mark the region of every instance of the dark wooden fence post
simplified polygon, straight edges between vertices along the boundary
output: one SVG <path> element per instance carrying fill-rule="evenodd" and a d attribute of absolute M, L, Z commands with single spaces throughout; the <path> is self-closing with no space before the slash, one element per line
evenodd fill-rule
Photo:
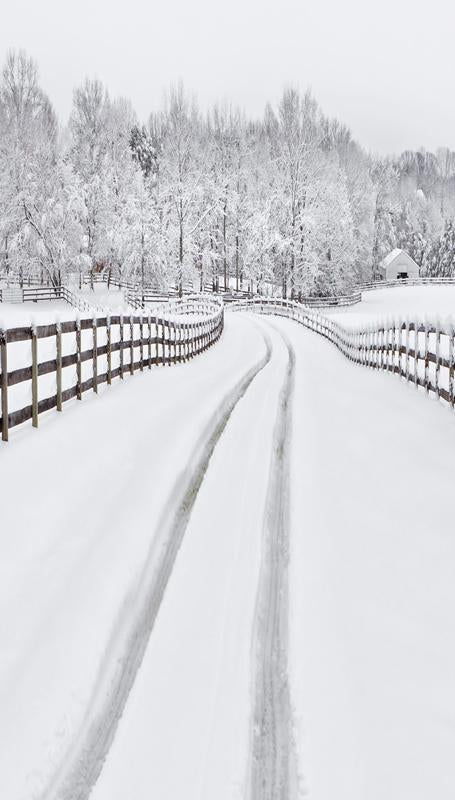
<path fill-rule="evenodd" d="M 449 367 L 449 401 L 452 408 L 454 407 L 454 371 L 455 366 L 454 361 L 454 336 L 455 334 L 454 327 L 451 323 L 448 330 L 449 338 L 449 351 L 448 355 Z"/>
<path fill-rule="evenodd" d="M 170 367 L 172 364 L 172 357 L 173 337 L 174 323 L 170 321 L 168 323 L 168 337 L 169 341 L 168 346 L 168 355 L 167 362 Z"/>
<path fill-rule="evenodd" d="M 405 325 L 405 378 L 408 383 L 409 380 L 409 320 L 406 320 Z"/>
<path fill-rule="evenodd" d="M 419 381 L 419 360 L 420 352 L 419 329 L 420 325 L 419 322 L 415 322 L 414 325 L 414 385 L 416 389 L 418 389 Z"/>
<path fill-rule="evenodd" d="M 1 377 L 2 413 L 2 440 L 6 442 L 8 441 L 8 377 L 7 354 L 7 331 L 0 330 L 0 355 Z"/>
<path fill-rule="evenodd" d="M 111 328 L 111 324 L 110 315 L 111 314 L 107 313 L 106 322 L 106 334 L 107 356 L 107 384 L 111 386 L 112 378 L 112 357 Z"/>
<path fill-rule="evenodd" d="M 165 320 L 161 318 L 162 334 L 162 365 L 165 366 L 166 364 L 166 346 L 165 341 L 166 341 Z"/>
<path fill-rule="evenodd" d="M 158 365 L 160 360 L 159 359 L 159 339 L 160 341 L 159 332 L 159 318 L 155 316 L 155 334 L 156 332 L 155 341 L 155 359 L 156 365 Z"/>
<path fill-rule="evenodd" d="M 141 373 L 143 370 L 144 354 L 143 331 L 143 315 L 141 310 L 140 313 L 140 324 L 139 322 L 140 330 L 140 369 Z"/>
<path fill-rule="evenodd" d="M 97 364 L 98 366 L 97 357 L 98 353 L 97 352 L 97 321 L 95 316 L 92 321 L 93 343 L 92 357 L 93 369 L 93 391 L 98 394 L 98 375 Z"/>
<path fill-rule="evenodd" d="M 37 336 L 36 327 L 32 324 L 31 331 L 32 368 L 32 423 L 33 427 L 38 428 L 38 366 L 37 343 Z"/>
<path fill-rule="evenodd" d="M 424 368 L 424 386 L 428 395 L 429 392 L 429 326 L 427 322 L 425 322 L 425 336 L 424 353 L 425 357 Z"/>
<path fill-rule="evenodd" d="M 438 322 L 436 322 L 435 335 L 435 388 L 435 396 L 439 401 L 440 395 L 440 390 L 439 386 L 440 378 L 440 327 Z"/>
<path fill-rule="evenodd" d="M 79 317 L 77 317 L 76 322 L 76 351 L 77 349 L 76 358 L 76 372 L 77 376 L 76 395 L 78 400 L 82 400 L 81 362 L 81 322 Z"/>
<path fill-rule="evenodd" d="M 134 373 L 134 318 L 132 312 L 130 315 L 130 374 L 133 375 Z"/>
<path fill-rule="evenodd" d="M 62 412 L 62 344 L 61 323 L 57 321 L 56 328 L 56 387 L 57 393 L 56 397 L 57 403 L 56 407 L 58 412 Z"/>
<path fill-rule="evenodd" d="M 119 320 L 119 374 L 122 381 L 124 377 L 124 355 L 123 351 L 124 347 L 124 330 L 123 315 L 121 312 Z"/>
<path fill-rule="evenodd" d="M 148 368 L 151 369 L 152 363 L 152 345 L 151 338 L 152 340 L 151 323 L 151 316 L 149 312 L 148 319 Z"/>

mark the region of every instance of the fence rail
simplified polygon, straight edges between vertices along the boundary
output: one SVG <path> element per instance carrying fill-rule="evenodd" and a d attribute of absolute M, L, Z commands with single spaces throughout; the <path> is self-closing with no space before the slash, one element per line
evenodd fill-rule
<path fill-rule="evenodd" d="M 454 407 L 455 345 L 455 329 L 453 324 L 442 325 L 438 323 L 398 320 L 370 325 L 366 330 L 349 329 L 341 325 L 334 319 L 320 315 L 291 301 L 262 299 L 241 302 L 230 307 L 232 311 L 252 311 L 256 313 L 281 315 L 294 320 L 331 341 L 350 360 L 359 364 L 397 374 L 416 387 Z"/>
<path fill-rule="evenodd" d="M 128 373 L 132 375 L 138 370 L 151 369 L 152 365 L 170 365 L 187 361 L 208 348 L 218 340 L 224 327 L 224 309 L 221 304 L 206 306 L 199 301 L 164 315 L 107 315 L 41 325 L 0 330 L 0 369 L 1 409 L 0 425 L 3 441 L 8 441 L 8 430 L 31 418 L 33 426 L 38 427 L 39 414 L 54 408 L 62 412 L 63 403 L 75 397 L 81 401 L 83 393 L 90 390 L 97 392 L 100 384 L 110 384 L 115 377 L 122 379 Z M 12 409 L 11 395 L 22 383 L 31 396 L 31 402 Z"/>
<path fill-rule="evenodd" d="M 355 288 L 362 291 L 374 290 L 384 288 L 390 288 L 407 286 L 444 285 L 455 285 L 455 277 L 418 277 L 420 278 L 397 279 L 369 281 L 358 284 Z"/>
<path fill-rule="evenodd" d="M 308 307 L 320 307 L 349 306 L 354 305 L 360 302 L 362 298 L 361 292 L 354 292 L 347 295 L 324 297 L 303 297 L 301 301 L 299 301 L 301 305 Z"/>

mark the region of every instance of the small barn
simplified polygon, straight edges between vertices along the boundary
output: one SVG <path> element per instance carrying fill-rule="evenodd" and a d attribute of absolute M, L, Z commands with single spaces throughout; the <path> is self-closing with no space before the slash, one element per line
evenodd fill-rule
<path fill-rule="evenodd" d="M 380 264 L 380 270 L 383 278 L 387 280 L 408 279 L 414 279 L 419 277 L 419 266 L 409 255 L 406 251 L 396 248 L 390 254 L 386 256 Z"/>

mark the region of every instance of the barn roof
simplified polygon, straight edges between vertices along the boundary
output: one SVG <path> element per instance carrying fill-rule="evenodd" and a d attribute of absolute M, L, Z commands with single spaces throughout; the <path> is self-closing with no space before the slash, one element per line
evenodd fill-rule
<path fill-rule="evenodd" d="M 418 265 L 406 251 L 402 249 L 397 248 L 390 252 L 381 262 L 379 266 L 384 270 L 392 264 L 399 256 L 404 256 L 408 263 L 414 264 L 418 269 Z"/>
<path fill-rule="evenodd" d="M 410 258 L 409 254 L 402 249 L 396 248 L 388 254 L 380 263 L 380 266 L 384 267 L 390 266 L 397 257 L 403 254 Z"/>

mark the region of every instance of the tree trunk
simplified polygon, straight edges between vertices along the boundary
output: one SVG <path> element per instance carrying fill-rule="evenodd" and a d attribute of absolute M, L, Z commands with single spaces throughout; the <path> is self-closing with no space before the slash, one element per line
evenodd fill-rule
<path fill-rule="evenodd" d="M 178 285 L 178 291 L 179 297 L 183 297 L 183 246 L 184 242 L 183 235 L 183 226 L 180 222 L 179 239 L 179 262 Z"/>
<path fill-rule="evenodd" d="M 223 257 L 224 279 L 224 289 L 226 292 L 228 287 L 227 285 L 228 281 L 227 274 L 227 253 L 226 230 L 226 222 L 227 202 L 227 198 L 225 198 L 223 213 Z"/>

